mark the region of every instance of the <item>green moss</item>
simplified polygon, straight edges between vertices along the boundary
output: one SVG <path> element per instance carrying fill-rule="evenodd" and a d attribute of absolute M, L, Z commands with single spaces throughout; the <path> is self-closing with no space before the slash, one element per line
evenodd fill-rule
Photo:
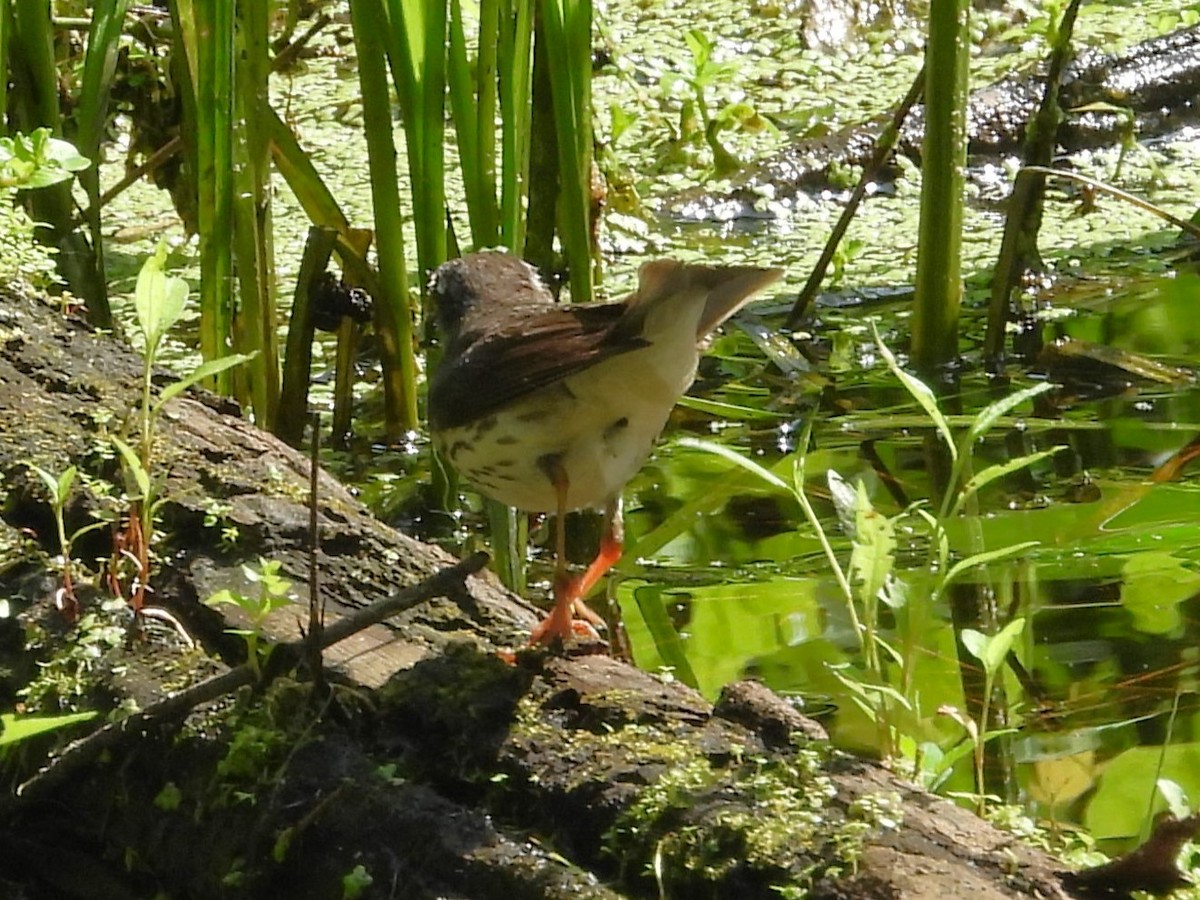
<path fill-rule="evenodd" d="M 790 758 L 749 758 L 729 767 L 716 767 L 694 753 L 665 773 L 624 812 L 606 837 L 607 848 L 629 869 L 635 866 L 653 869 L 663 884 L 693 890 L 705 885 L 717 890 L 732 877 L 753 879 L 783 892 L 795 889 L 799 897 L 818 875 L 830 874 L 843 867 L 852 868 L 866 836 L 897 821 L 898 798 L 872 798 L 860 800 L 847 809 L 834 804 L 835 788 L 822 769 L 822 756 L 807 749 Z"/>
<path fill-rule="evenodd" d="M 53 649 L 51 654 L 40 663 L 37 677 L 18 692 L 29 712 L 45 713 L 78 710 L 87 706 L 108 675 L 119 670 L 119 653 L 125 642 L 129 613 L 124 600 L 108 600 L 84 613 L 77 624 L 73 638 L 63 645 L 39 625 L 29 624 L 26 635 L 26 645 L 29 652 L 42 657 Z"/>
<path fill-rule="evenodd" d="M 632 723 L 621 725 L 598 724 L 596 730 L 561 728 L 547 722 L 541 700 L 527 695 L 518 702 L 512 736 L 519 741 L 554 744 L 556 754 L 576 761 L 571 770 L 576 777 L 565 787 L 569 791 L 580 785 L 596 780 L 607 780 L 607 774 L 615 767 L 627 767 L 633 759 L 643 766 L 666 766 L 674 769 L 696 759 L 699 751 L 671 731 L 656 724 Z M 637 697 L 636 692 L 615 691 L 588 696 L 588 707 L 594 709 L 612 708 L 626 710 L 629 706 L 620 704 L 620 697 Z"/>

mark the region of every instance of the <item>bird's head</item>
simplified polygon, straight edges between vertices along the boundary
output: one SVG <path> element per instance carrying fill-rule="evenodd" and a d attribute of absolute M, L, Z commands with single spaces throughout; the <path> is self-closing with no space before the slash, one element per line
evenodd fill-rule
<path fill-rule="evenodd" d="M 452 341 L 464 331 L 474 331 L 474 321 L 494 304 L 501 303 L 513 304 L 525 300 L 540 300 L 545 291 L 534 268 L 519 258 L 502 251 L 489 250 L 470 254 L 443 264 L 432 273 L 429 289 L 436 305 L 439 329 L 444 340 Z"/>

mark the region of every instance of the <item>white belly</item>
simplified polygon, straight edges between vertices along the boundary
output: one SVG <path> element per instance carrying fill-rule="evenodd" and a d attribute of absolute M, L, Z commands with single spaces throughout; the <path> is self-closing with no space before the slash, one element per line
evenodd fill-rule
<path fill-rule="evenodd" d="M 645 463 L 677 400 L 694 379 L 698 358 L 693 329 L 681 328 L 673 347 L 664 347 L 662 342 L 612 358 L 527 398 L 482 421 L 439 434 L 439 452 L 489 497 L 523 510 L 553 512 L 557 506 L 556 492 L 546 469 L 546 458 L 555 456 L 568 479 L 565 510 L 599 506 L 618 493 Z"/>

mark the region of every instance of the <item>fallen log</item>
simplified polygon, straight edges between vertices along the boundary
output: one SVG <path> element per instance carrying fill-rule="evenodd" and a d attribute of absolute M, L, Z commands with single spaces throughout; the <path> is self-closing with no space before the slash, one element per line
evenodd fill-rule
<path fill-rule="evenodd" d="M 715 707 L 694 691 L 606 657 L 519 653 L 513 665 L 496 652 L 519 644 L 539 615 L 486 574 L 445 573 L 455 560 L 378 522 L 328 475 L 319 479 L 317 560 L 330 631 L 356 612 L 439 577 L 437 589 L 386 622 L 367 625 L 325 651 L 329 683 L 323 691 L 283 670 L 271 681 L 231 677 L 241 687 L 163 716 L 144 715 L 245 662 L 245 643 L 224 633 L 235 624 L 201 602 L 220 587 L 250 591 L 242 565 L 273 558 L 304 596 L 308 570 L 307 462 L 302 455 L 249 425 L 227 403 L 201 393 L 171 401 L 157 437 L 163 498 L 151 603 L 169 610 L 200 648 L 152 618 L 132 641 L 130 612 L 81 580 L 82 619 L 69 625 L 53 601 L 59 578 L 56 526 L 28 465 L 59 471 L 72 463 L 89 477 L 66 511 L 72 530 L 109 504 L 119 475 L 101 428 L 117 429 L 136 399 L 140 362 L 126 347 L 39 300 L 10 292 L 0 297 L 0 529 L 23 550 L 0 563 L 0 590 L 13 609 L 0 625 L 3 709 L 39 703 L 42 711 L 83 706 L 102 710 L 124 736 L 71 769 L 67 737 L 85 741 L 96 723 L 22 744 L 5 769 L 10 791 L 0 808 L 0 893 L 17 896 L 100 897 L 576 897 L 1067 897 L 1058 861 L 879 767 L 832 750 L 818 727 L 760 684 L 732 684 Z M 263 637 L 282 644 L 302 638 L 302 615 L 283 609 L 263 625 Z M 72 549 L 82 563 L 109 554 L 104 532 L 94 530 Z M 21 795 L 16 789 L 43 766 L 47 771 Z M 216 500 L 221 522 L 205 525 Z"/>

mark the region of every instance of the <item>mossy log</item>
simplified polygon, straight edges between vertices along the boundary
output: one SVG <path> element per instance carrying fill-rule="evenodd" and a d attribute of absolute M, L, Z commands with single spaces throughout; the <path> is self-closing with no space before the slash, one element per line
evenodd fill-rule
<path fill-rule="evenodd" d="M 104 603 L 100 587 L 78 588 L 84 618 L 71 625 L 52 601 L 61 579 L 55 524 L 28 464 L 59 472 L 71 463 L 90 476 L 66 511 L 72 529 L 107 502 L 103 487 L 120 479 L 106 436 L 132 421 L 141 362 L 123 344 L 42 301 L 9 293 L 0 297 L 0 461 L 4 541 L 0 588 L 12 614 L 0 621 L 3 704 L 98 708 L 117 726 L 103 752 L 84 757 L 66 738 L 82 738 L 95 724 L 18 744 L 5 760 L 6 794 L 0 800 L 0 894 L 16 897 L 503 897 L 974 897 L 1066 896 L 1057 861 L 874 765 L 833 751 L 816 726 L 759 684 L 733 684 L 715 707 L 695 692 L 603 656 L 519 655 L 514 665 L 496 651 L 519 644 L 538 614 L 485 574 L 443 579 L 436 596 L 329 648 L 323 689 L 289 671 L 184 711 L 155 704 L 238 664 L 245 645 L 224 632 L 232 624 L 200 601 L 221 587 L 249 591 L 242 565 L 262 557 L 279 561 L 303 598 L 308 586 L 308 463 L 302 455 L 249 425 L 226 403 L 199 393 L 170 402 L 158 431 L 156 472 L 163 495 L 151 604 L 169 610 L 199 647 L 191 650 L 177 630 L 152 617 L 134 640 L 128 610 Z M 330 477 L 319 479 L 317 567 L 330 622 L 422 582 L 454 561 L 445 553 L 381 525 Z M 278 642 L 297 638 L 304 615 L 291 610 L 273 615 L 265 631 Z M 81 561 L 109 555 L 111 534 L 100 529 L 80 538 L 72 552 Z M 222 542 L 221 524 L 237 525 L 238 540 Z M 212 523 L 213 500 L 221 503 L 221 523 Z M 133 706 L 153 714 L 123 720 Z"/>

